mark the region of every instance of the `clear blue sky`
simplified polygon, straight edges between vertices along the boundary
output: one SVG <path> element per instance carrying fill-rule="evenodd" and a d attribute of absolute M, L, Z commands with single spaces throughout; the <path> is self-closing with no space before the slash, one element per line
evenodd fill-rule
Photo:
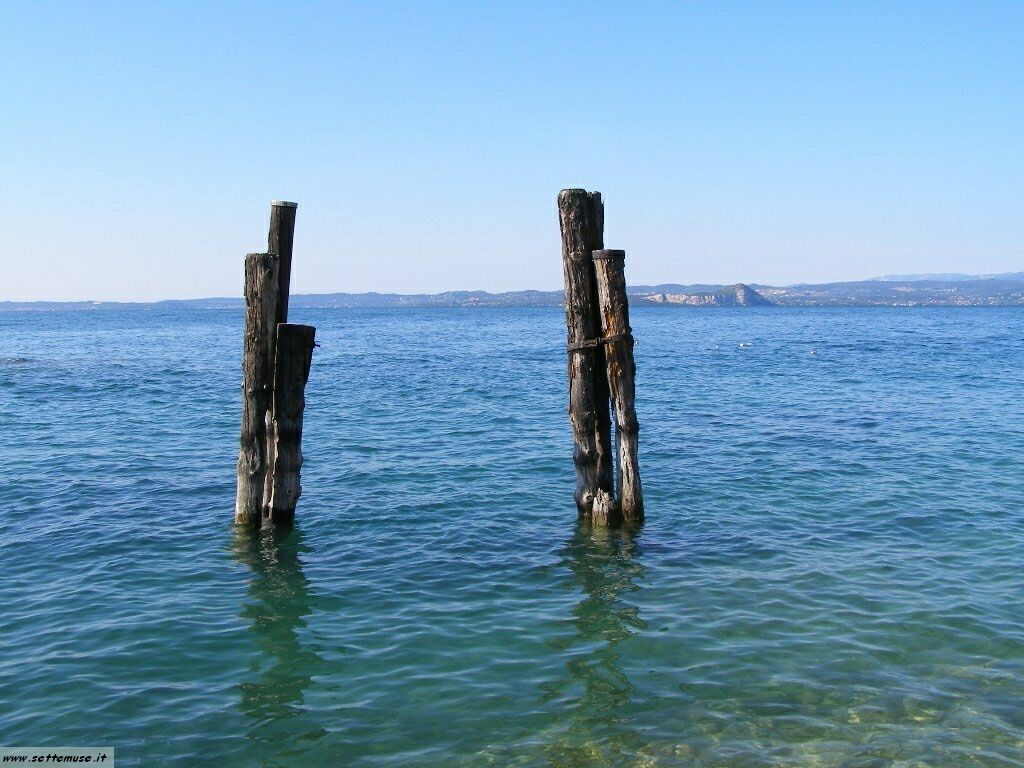
<path fill-rule="evenodd" d="M 1000 2 L 562 2 L 449 2 L 407 3 L 7 3 L 4 8 L 0 186 L 5 275 L 0 299 L 147 299 L 240 294 L 243 253 L 263 248 L 270 199 L 299 201 L 293 292 L 553 289 L 562 285 L 554 198 L 562 186 L 598 188 L 606 197 L 606 245 L 627 249 L 630 282 L 811 282 L 923 271 L 995 272 L 1024 269 L 1024 2 Z"/>

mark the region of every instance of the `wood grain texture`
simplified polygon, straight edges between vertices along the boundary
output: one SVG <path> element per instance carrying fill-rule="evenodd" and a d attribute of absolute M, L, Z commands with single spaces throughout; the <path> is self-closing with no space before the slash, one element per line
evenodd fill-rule
<path fill-rule="evenodd" d="M 600 488 L 596 493 L 589 522 L 596 527 L 613 527 L 618 525 L 621 521 L 619 510 L 613 495 L 609 492 Z"/>
<path fill-rule="evenodd" d="M 279 272 L 277 323 L 287 323 L 288 315 L 294 232 L 297 209 L 297 204 L 275 200 L 271 207 L 271 212 L 268 236 L 268 252 L 278 255 L 280 261 Z"/>
<path fill-rule="evenodd" d="M 600 328 L 597 291 L 591 252 L 603 244 L 603 204 L 599 193 L 590 193 L 581 189 L 564 189 L 558 195 L 565 294 L 565 305 L 568 346 L 569 413 L 574 443 L 573 457 L 577 476 L 575 499 L 581 518 L 591 519 L 598 491 L 613 492 L 612 461 L 607 385 L 604 370 L 603 350 L 599 346 L 571 349 L 575 345 L 596 339 Z"/>
<path fill-rule="evenodd" d="M 237 475 L 235 522 L 239 524 L 257 524 L 261 518 L 266 470 L 266 415 L 271 405 L 275 335 L 278 293 L 278 256 L 265 253 L 253 253 L 246 255 L 244 273 L 244 292 L 246 308 L 242 366 L 242 395 L 243 407 Z"/>
<path fill-rule="evenodd" d="M 268 471 L 264 493 L 263 525 L 289 524 L 293 520 L 297 502 L 301 494 L 300 473 L 303 460 L 301 445 L 305 401 L 304 392 L 308 378 L 315 341 L 315 328 L 311 326 L 281 323 L 277 326 L 276 355 L 274 374 L 272 404 L 267 433 Z"/>
<path fill-rule="evenodd" d="M 638 443 L 639 429 L 635 408 L 635 365 L 624 270 L 625 252 L 618 250 L 596 250 L 593 255 L 601 316 L 601 331 L 604 338 L 616 338 L 604 345 L 608 382 L 614 408 L 618 453 L 617 471 L 618 509 L 623 521 L 630 523 L 643 522 L 644 507 L 638 457 Z"/>
<path fill-rule="evenodd" d="M 613 493 L 613 450 L 611 438 L 611 416 L 609 406 L 610 393 L 606 377 L 603 373 L 605 366 L 605 353 L 603 347 L 598 346 L 594 355 L 594 386 L 595 400 L 598 404 L 597 417 L 598 443 L 598 468 L 599 488 Z M 594 250 L 604 249 L 604 204 L 602 194 L 596 191 L 591 194 L 594 220 L 591 255 Z M 592 293 L 591 302 L 596 307 L 599 302 L 596 280 L 592 284 Z M 595 322 L 595 333 L 600 334 L 600 321 Z"/>

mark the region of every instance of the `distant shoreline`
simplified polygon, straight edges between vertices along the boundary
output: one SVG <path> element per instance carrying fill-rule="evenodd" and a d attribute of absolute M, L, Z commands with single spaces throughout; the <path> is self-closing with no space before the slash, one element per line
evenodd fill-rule
<path fill-rule="evenodd" d="M 743 306 L 840 307 L 997 306 L 1024 306 L 1024 273 L 1008 273 L 1003 275 L 981 276 L 958 275 L 887 277 L 861 281 L 783 286 L 738 283 L 733 285 L 692 284 L 631 285 L 628 289 L 632 305 L 716 307 Z M 497 293 L 482 291 L 451 291 L 433 294 L 353 293 L 297 294 L 291 298 L 291 306 L 309 308 L 561 307 L 564 293 L 560 290 L 548 291 L 526 290 Z M 232 309 L 244 306 L 242 297 L 214 297 L 208 298 L 146 302 L 80 301 L 0 301 L 0 311 L 36 311 L 183 308 Z"/>

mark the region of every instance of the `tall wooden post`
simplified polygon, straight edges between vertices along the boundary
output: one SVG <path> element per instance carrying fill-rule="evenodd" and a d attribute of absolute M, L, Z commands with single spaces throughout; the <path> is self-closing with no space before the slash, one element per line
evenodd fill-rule
<path fill-rule="evenodd" d="M 301 440 L 304 405 L 304 388 L 308 378 L 316 328 L 287 323 L 293 239 L 297 202 L 272 201 L 267 254 L 248 254 L 245 264 L 246 323 L 243 356 L 243 413 L 237 474 L 235 522 L 241 524 L 274 524 L 291 522 L 300 493 L 299 474 L 302 463 Z"/>
<path fill-rule="evenodd" d="M 287 323 L 290 291 L 290 277 L 292 262 L 294 230 L 298 203 L 286 201 L 274 200 L 271 204 L 271 213 L 268 237 L 268 252 L 278 255 L 280 260 L 279 275 L 277 323 Z"/>
<path fill-rule="evenodd" d="M 590 193 L 582 189 L 563 189 L 558 196 L 564 279 L 570 401 L 569 412 L 575 446 L 573 455 L 577 478 L 575 497 L 580 517 L 604 524 L 610 511 L 608 500 L 613 488 L 608 392 L 601 346 L 597 340 L 599 332 L 598 298 L 591 252 L 603 246 L 603 204 L 599 193 Z"/>
<path fill-rule="evenodd" d="M 279 260 L 276 255 L 264 253 L 251 253 L 245 257 L 245 279 L 244 290 L 246 310 L 242 372 L 243 407 L 237 475 L 235 522 L 243 524 L 257 523 L 261 517 L 265 479 L 268 464 L 266 458 L 266 414 L 271 404 L 278 291 Z"/>
<path fill-rule="evenodd" d="M 594 385 L 595 399 L 598 403 L 597 418 L 599 458 L 598 459 L 599 488 L 611 494 L 613 490 L 613 452 L 611 438 L 611 418 L 608 405 L 610 393 L 606 376 L 602 376 L 601 372 L 605 366 L 604 348 L 599 345 L 594 355 Z M 604 249 L 604 205 L 601 193 L 595 191 L 592 196 L 594 204 L 593 250 Z M 599 301 L 596 280 L 593 285 L 592 302 L 596 307 Z M 599 335 L 601 327 L 599 317 L 594 328 Z"/>
<path fill-rule="evenodd" d="M 305 400 L 304 389 L 308 379 L 314 345 L 315 328 L 311 326 L 281 323 L 277 327 L 276 352 L 271 413 L 268 417 L 267 451 L 269 469 L 263 494 L 265 505 L 263 511 L 263 524 L 287 524 L 292 522 L 298 498 L 301 494 L 300 471 L 302 464 L 301 441 Z"/>
<path fill-rule="evenodd" d="M 625 252 L 621 250 L 594 250 L 592 258 L 595 267 L 601 317 L 601 325 L 607 368 L 607 378 L 614 407 L 618 453 L 617 471 L 618 507 L 623 520 L 630 523 L 643 522 L 644 508 L 638 458 L 638 435 L 639 429 L 635 408 L 635 363 L 633 353 L 634 340 L 631 331 L 624 268 Z"/>

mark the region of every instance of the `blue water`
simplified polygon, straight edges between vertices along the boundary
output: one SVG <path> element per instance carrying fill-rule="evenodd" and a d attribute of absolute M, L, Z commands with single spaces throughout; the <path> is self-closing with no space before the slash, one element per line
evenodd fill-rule
<path fill-rule="evenodd" d="M 232 310 L 0 313 L 0 558 L 0 745 L 115 745 L 119 765 L 314 766 L 1024 766 L 1024 311 L 1012 309 L 699 310 L 635 308 L 642 467 L 649 522 L 633 535 L 577 528 L 566 399 L 563 319 L 560 310 L 293 311 L 293 320 L 317 325 L 319 342 L 307 391 L 304 490 L 293 532 L 251 536 L 232 529 L 237 434 L 242 315 Z"/>

